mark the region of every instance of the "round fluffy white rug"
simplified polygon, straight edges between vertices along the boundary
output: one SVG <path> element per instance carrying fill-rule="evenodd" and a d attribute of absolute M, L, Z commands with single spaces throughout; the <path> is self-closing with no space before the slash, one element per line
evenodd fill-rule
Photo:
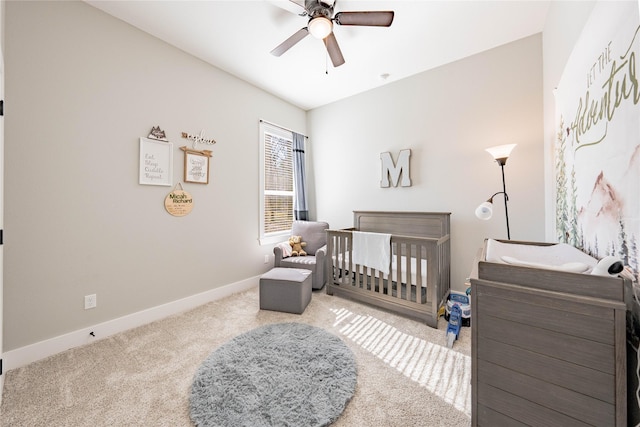
<path fill-rule="evenodd" d="M 197 426 L 324 426 L 332 423 L 338 418 L 353 395 L 356 385 L 356 365 L 353 353 L 339 338 L 320 328 L 300 323 L 278 323 L 257 328 L 234 338 L 217 349 L 204 361 L 195 374 L 190 397 L 190 417 Z"/>

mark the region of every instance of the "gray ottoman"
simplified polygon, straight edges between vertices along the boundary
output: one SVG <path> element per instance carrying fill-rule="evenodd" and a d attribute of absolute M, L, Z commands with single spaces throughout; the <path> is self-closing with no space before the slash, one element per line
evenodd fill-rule
<path fill-rule="evenodd" d="M 259 284 L 259 289 L 260 309 L 285 312 L 299 314 L 303 313 L 311 299 L 312 287 L 312 278 L 310 270 L 293 268 L 286 268 L 276 267 L 261 276 Z"/>

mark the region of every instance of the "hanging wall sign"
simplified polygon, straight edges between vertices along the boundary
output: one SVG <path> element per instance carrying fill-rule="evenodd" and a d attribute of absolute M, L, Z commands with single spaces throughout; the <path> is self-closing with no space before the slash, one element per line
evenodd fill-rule
<path fill-rule="evenodd" d="M 212 155 L 210 150 L 205 150 L 199 151 L 190 149 L 185 146 L 179 148 L 184 151 L 185 155 L 184 160 L 184 182 L 208 184 L 209 180 L 209 159 Z"/>
<path fill-rule="evenodd" d="M 189 214 L 193 207 L 193 200 L 191 194 L 183 190 L 182 186 L 179 182 L 174 188 L 172 192 L 167 195 L 164 202 L 165 208 L 169 214 L 180 217 Z"/>
<path fill-rule="evenodd" d="M 147 138 L 162 141 L 168 142 L 165 131 L 163 130 L 158 126 L 153 126 Z"/>
<path fill-rule="evenodd" d="M 157 185 L 170 186 L 172 183 L 173 147 L 172 143 L 146 138 L 140 138 L 139 169 L 139 183 L 147 185 Z"/>
<path fill-rule="evenodd" d="M 191 134 L 184 132 L 180 133 L 182 137 L 192 141 L 192 149 L 194 149 L 195 150 L 198 143 L 202 143 L 206 144 L 211 145 L 215 144 L 217 142 L 212 138 L 204 138 L 204 130 L 201 130 L 200 134 L 198 135 Z"/>

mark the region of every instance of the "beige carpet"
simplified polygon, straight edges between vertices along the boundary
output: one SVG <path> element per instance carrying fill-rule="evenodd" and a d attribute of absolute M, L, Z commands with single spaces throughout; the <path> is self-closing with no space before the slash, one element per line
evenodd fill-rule
<path fill-rule="evenodd" d="M 315 292 L 304 314 L 298 315 L 259 310 L 258 292 L 256 288 L 147 325 L 115 335 L 6 373 L 5 385 L 0 417 L 3 426 L 190 426 L 188 397 L 193 375 L 204 359 L 217 347 L 237 335 L 264 324 L 293 321 L 321 327 L 341 337 L 356 355 L 358 372 L 356 393 L 334 426 L 434 426 L 453 427 L 470 425 L 470 328 L 463 328 L 452 349 L 446 348 L 444 319 L 440 320 L 438 329 L 338 297 L 326 295 L 324 291 Z"/>

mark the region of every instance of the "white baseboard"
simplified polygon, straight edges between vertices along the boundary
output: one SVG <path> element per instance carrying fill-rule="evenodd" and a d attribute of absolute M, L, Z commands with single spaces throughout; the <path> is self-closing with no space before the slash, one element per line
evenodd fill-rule
<path fill-rule="evenodd" d="M 259 276 L 251 278 L 158 306 L 95 325 L 26 346 L 5 352 L 2 357 L 3 361 L 3 372 L 18 368 L 69 349 L 83 345 L 108 336 L 162 319 L 166 317 L 186 311 L 199 306 L 258 286 L 259 282 Z M 95 337 L 90 336 L 90 332 L 94 333 Z"/>

